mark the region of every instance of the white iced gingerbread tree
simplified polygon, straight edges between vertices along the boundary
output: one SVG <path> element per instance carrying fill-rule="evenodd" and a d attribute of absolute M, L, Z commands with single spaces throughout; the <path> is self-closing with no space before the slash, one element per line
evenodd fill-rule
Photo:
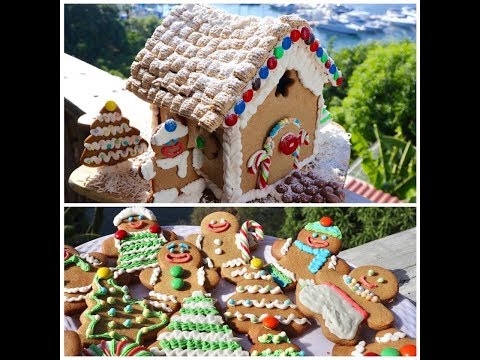
<path fill-rule="evenodd" d="M 83 164 L 89 167 L 99 167 L 107 165 L 114 165 L 141 154 L 148 149 L 148 143 L 140 135 L 140 131 L 136 128 L 130 125 L 128 119 L 122 116 L 121 110 L 114 101 L 107 101 L 104 106 L 96 117 L 90 128 L 90 135 L 84 140 L 84 149 L 80 159 Z"/>
<path fill-rule="evenodd" d="M 171 317 L 169 326 L 158 334 L 157 341 L 150 349 L 154 355 L 179 356 L 249 356 L 248 352 L 243 350 L 239 343 L 240 339 L 233 336 L 232 330 L 229 326 L 224 324 L 223 318 L 219 315 L 219 311 L 216 309 L 214 301 L 209 294 L 205 294 L 200 291 L 194 291 L 191 297 L 185 298 L 179 313 Z"/>

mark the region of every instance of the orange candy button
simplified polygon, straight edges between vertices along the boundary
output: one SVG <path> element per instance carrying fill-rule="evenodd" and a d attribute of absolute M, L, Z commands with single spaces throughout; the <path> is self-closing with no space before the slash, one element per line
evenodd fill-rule
<path fill-rule="evenodd" d="M 416 356 L 416 346 L 412 344 L 407 344 L 409 345 L 405 345 L 399 349 L 400 353 L 403 356 Z"/>
<path fill-rule="evenodd" d="M 270 329 L 274 329 L 279 325 L 279 321 L 274 317 L 272 316 L 268 316 L 264 318 L 262 324 L 266 327 Z"/>
<path fill-rule="evenodd" d="M 320 220 L 320 224 L 325 227 L 328 227 L 332 225 L 333 224 L 333 220 L 329 217 L 322 217 Z"/>

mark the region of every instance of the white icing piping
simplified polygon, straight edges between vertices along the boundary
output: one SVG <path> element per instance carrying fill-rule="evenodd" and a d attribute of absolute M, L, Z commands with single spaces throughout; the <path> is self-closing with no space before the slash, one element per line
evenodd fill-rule
<path fill-rule="evenodd" d="M 283 256 L 285 256 L 289 249 L 292 243 L 292 238 L 287 238 L 285 242 L 281 248 L 280 250 L 280 254 Z"/>
<path fill-rule="evenodd" d="M 150 220 L 155 221 L 157 220 L 155 216 L 152 211 L 143 207 L 129 207 L 131 208 L 126 208 L 122 210 L 119 214 L 115 216 L 113 223 L 116 226 L 120 225 L 121 221 L 131 216 L 135 216 L 142 215 L 146 217 L 146 218 Z"/>
<path fill-rule="evenodd" d="M 90 291 L 92 287 L 91 283 L 90 285 L 85 286 L 81 287 L 69 288 L 64 288 L 64 292 L 67 293 L 86 293 Z"/>
<path fill-rule="evenodd" d="M 405 333 L 398 331 L 394 333 L 387 333 L 381 337 L 377 337 L 375 338 L 376 342 L 381 343 L 385 343 L 391 341 L 398 341 L 399 339 L 403 339 L 406 335 Z"/>
<path fill-rule="evenodd" d="M 200 286 L 203 286 L 205 283 L 206 277 L 205 279 L 205 274 L 204 265 L 197 270 L 197 281 Z"/>
<path fill-rule="evenodd" d="M 298 307 L 296 305 L 291 302 L 287 304 L 284 302 L 280 300 L 276 299 L 272 302 L 268 301 L 264 299 L 261 299 L 261 301 L 256 300 L 240 299 L 235 302 L 234 306 L 241 305 L 245 306 L 246 307 L 250 307 L 252 306 L 260 308 L 264 308 L 264 307 L 269 309 L 276 308 L 283 310 L 290 308 L 294 309 Z M 227 303 L 227 305 L 231 306 L 233 304 Z"/>
<path fill-rule="evenodd" d="M 64 301 L 67 302 L 76 302 L 86 299 L 87 295 L 80 295 L 76 297 L 68 297 L 64 296 Z"/>
<path fill-rule="evenodd" d="M 230 276 L 233 277 L 241 276 L 245 274 L 249 270 L 245 267 L 241 268 L 243 269 L 238 269 L 231 272 Z"/>
<path fill-rule="evenodd" d="M 210 258 L 208 257 L 207 257 L 203 259 L 203 263 L 205 266 L 206 264 L 208 268 L 212 268 L 214 267 L 212 262 Z"/>
<path fill-rule="evenodd" d="M 263 287 L 259 285 L 247 285 L 245 286 L 237 286 L 236 291 L 238 293 L 248 292 L 249 293 L 259 293 L 263 294 L 267 293 L 276 294 L 282 293 L 282 292 L 279 286 L 277 286 L 273 288 L 271 286 L 267 285 Z"/>
<path fill-rule="evenodd" d="M 200 250 L 202 250 L 202 241 L 204 237 L 200 234 L 199 234 L 196 239 L 196 244 L 195 242 L 196 247 Z"/>
<path fill-rule="evenodd" d="M 160 267 L 155 267 L 153 271 L 150 278 L 149 283 L 152 286 L 154 286 L 157 281 L 159 274 L 160 276 L 161 271 Z"/>
<path fill-rule="evenodd" d="M 250 355 L 248 351 L 243 350 L 239 348 L 235 350 L 227 349 L 223 350 L 219 349 L 213 350 L 203 350 L 195 349 L 195 350 L 176 348 L 177 349 L 166 350 L 164 349 L 160 350 L 156 347 L 154 347 L 149 350 L 156 356 L 189 356 L 187 357 L 194 356 L 219 356 L 223 357 L 238 356 L 248 356 Z"/>
<path fill-rule="evenodd" d="M 357 356 L 355 357 L 363 356 L 363 352 L 365 351 L 365 347 L 366 343 L 365 341 L 361 341 L 355 346 L 355 350 L 353 352 L 352 350 L 351 356 Z"/>
<path fill-rule="evenodd" d="M 95 256 L 90 255 L 86 253 L 82 253 L 81 255 L 80 253 L 80 258 L 84 259 L 86 261 L 90 264 L 94 266 L 97 266 L 101 264 L 102 262 L 94 257 Z"/>
<path fill-rule="evenodd" d="M 328 269 L 332 269 L 334 270 L 336 269 L 337 261 L 337 257 L 334 255 L 332 255 L 328 264 Z"/>
<path fill-rule="evenodd" d="M 182 178 L 186 178 L 187 172 L 189 151 L 187 149 L 179 155 L 172 158 L 168 158 L 156 159 L 156 165 L 162 169 L 169 169 L 177 167 L 177 173 L 178 177 Z"/>
<path fill-rule="evenodd" d="M 176 298 L 176 296 L 172 295 L 159 293 L 154 291 L 150 291 L 148 295 L 159 300 L 164 301 L 170 301 L 174 303 L 176 303 L 178 302 Z"/>
<path fill-rule="evenodd" d="M 283 274 L 292 280 L 295 281 L 295 275 L 292 271 L 288 270 L 278 263 L 272 263 L 272 265 L 276 268 Z"/>
<path fill-rule="evenodd" d="M 158 309 L 160 309 L 164 311 L 169 313 L 172 312 L 172 309 L 166 304 L 162 302 L 155 301 L 149 300 L 148 303 L 154 307 Z"/>
<path fill-rule="evenodd" d="M 247 265 L 245 261 L 244 260 L 240 258 L 236 258 L 228 261 L 227 262 L 222 264 L 222 267 L 226 268 L 227 267 L 237 267 L 243 265 Z"/>
<path fill-rule="evenodd" d="M 104 122 L 106 123 L 119 121 L 122 119 L 122 115 L 118 112 L 117 113 L 116 111 L 112 113 L 110 112 L 96 115 L 95 120 L 99 121 L 100 122 Z"/>
<path fill-rule="evenodd" d="M 240 339 L 233 336 L 232 332 L 227 333 L 213 332 L 200 332 L 196 330 L 190 331 L 174 330 L 170 332 L 163 332 L 158 335 L 157 340 L 184 340 L 207 341 L 212 341 L 214 342 L 223 341 L 227 342 L 232 341 L 239 341 Z"/>
<path fill-rule="evenodd" d="M 236 317 L 238 320 L 242 321 L 249 320 L 254 323 L 258 323 L 263 321 L 267 316 L 270 316 L 270 314 L 266 313 L 263 314 L 258 317 L 256 315 L 248 313 L 244 314 L 237 311 L 233 314 L 230 312 L 225 312 L 225 317 L 230 318 Z M 285 325 L 289 325 L 293 321 L 298 324 L 302 324 L 309 323 L 310 325 L 310 321 L 306 318 L 299 318 L 294 315 L 291 312 L 286 319 L 280 315 L 274 315 L 275 318 L 281 323 Z"/>

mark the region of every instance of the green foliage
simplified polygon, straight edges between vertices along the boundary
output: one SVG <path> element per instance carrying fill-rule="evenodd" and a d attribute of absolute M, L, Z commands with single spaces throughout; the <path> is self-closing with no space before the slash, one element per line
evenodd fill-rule
<path fill-rule="evenodd" d="M 119 16 L 121 6 L 101 4 L 97 5 L 89 4 L 65 4 L 65 52 L 113 74 L 124 78 L 129 76 L 131 64 L 137 54 L 143 47 L 146 41 L 161 22 L 157 17 L 153 16 L 138 18 L 132 18 L 122 21 Z"/>
<path fill-rule="evenodd" d="M 64 211 L 64 232 L 65 244 L 73 246 L 76 246 L 96 238 L 100 237 L 99 232 L 103 219 L 103 208 L 93 208 L 88 213 L 85 208 L 71 207 L 67 207 Z"/>
<path fill-rule="evenodd" d="M 334 224 L 338 226 L 342 232 L 343 238 L 343 249 L 354 247 L 402 231 L 412 228 L 416 226 L 416 209 L 408 207 L 396 208 L 381 208 L 375 207 L 361 208 L 357 207 L 349 208 L 331 208 L 309 207 L 305 208 L 294 207 L 290 208 L 285 208 L 285 217 L 282 227 L 277 236 L 285 238 L 288 237 L 294 237 L 305 224 L 309 222 L 317 221 L 324 216 L 329 216 L 334 220 Z"/>

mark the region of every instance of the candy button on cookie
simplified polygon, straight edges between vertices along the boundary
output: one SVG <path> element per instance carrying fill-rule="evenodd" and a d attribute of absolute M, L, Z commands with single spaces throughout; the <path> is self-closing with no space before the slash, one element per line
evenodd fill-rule
<path fill-rule="evenodd" d="M 379 355 L 373 352 L 368 352 L 363 355 L 365 356 L 379 356 Z"/>
<path fill-rule="evenodd" d="M 105 267 L 102 267 L 97 270 L 97 274 L 100 279 L 107 279 L 111 277 L 112 276 L 112 272 L 109 268 Z"/>
<path fill-rule="evenodd" d="M 263 267 L 263 263 L 262 259 L 258 258 L 253 258 L 250 262 L 251 267 L 255 269 L 259 269 Z"/>
<path fill-rule="evenodd" d="M 184 283 L 183 279 L 179 278 L 175 278 L 171 280 L 171 287 L 176 290 L 179 290 L 183 287 Z"/>
<path fill-rule="evenodd" d="M 149 229 L 150 233 L 157 234 L 159 234 L 161 231 L 161 227 L 157 224 L 152 225 Z"/>
<path fill-rule="evenodd" d="M 379 354 L 382 356 L 401 356 L 399 351 L 397 349 L 389 347 L 382 349 L 381 353 Z"/>
<path fill-rule="evenodd" d="M 170 273 L 173 277 L 177 278 L 181 276 L 182 276 L 183 272 L 183 268 L 177 264 L 170 269 Z"/>
<path fill-rule="evenodd" d="M 416 346 L 412 344 L 407 344 L 409 345 L 405 345 L 399 349 L 400 353 L 403 356 L 416 356 Z"/>
<path fill-rule="evenodd" d="M 333 220 L 329 217 L 322 217 L 320 220 L 320 224 L 325 227 L 328 227 L 332 225 L 333 224 Z"/>
<path fill-rule="evenodd" d="M 273 316 L 268 316 L 263 319 L 262 323 L 265 327 L 270 329 L 274 329 L 279 325 L 279 321 Z"/>
<path fill-rule="evenodd" d="M 127 232 L 124 230 L 120 230 L 116 231 L 116 232 L 114 236 L 116 239 L 120 240 L 124 239 L 127 235 Z"/>
<path fill-rule="evenodd" d="M 110 100 L 105 103 L 105 109 L 109 111 L 109 112 L 113 112 L 117 107 L 117 105 L 114 101 Z"/>

